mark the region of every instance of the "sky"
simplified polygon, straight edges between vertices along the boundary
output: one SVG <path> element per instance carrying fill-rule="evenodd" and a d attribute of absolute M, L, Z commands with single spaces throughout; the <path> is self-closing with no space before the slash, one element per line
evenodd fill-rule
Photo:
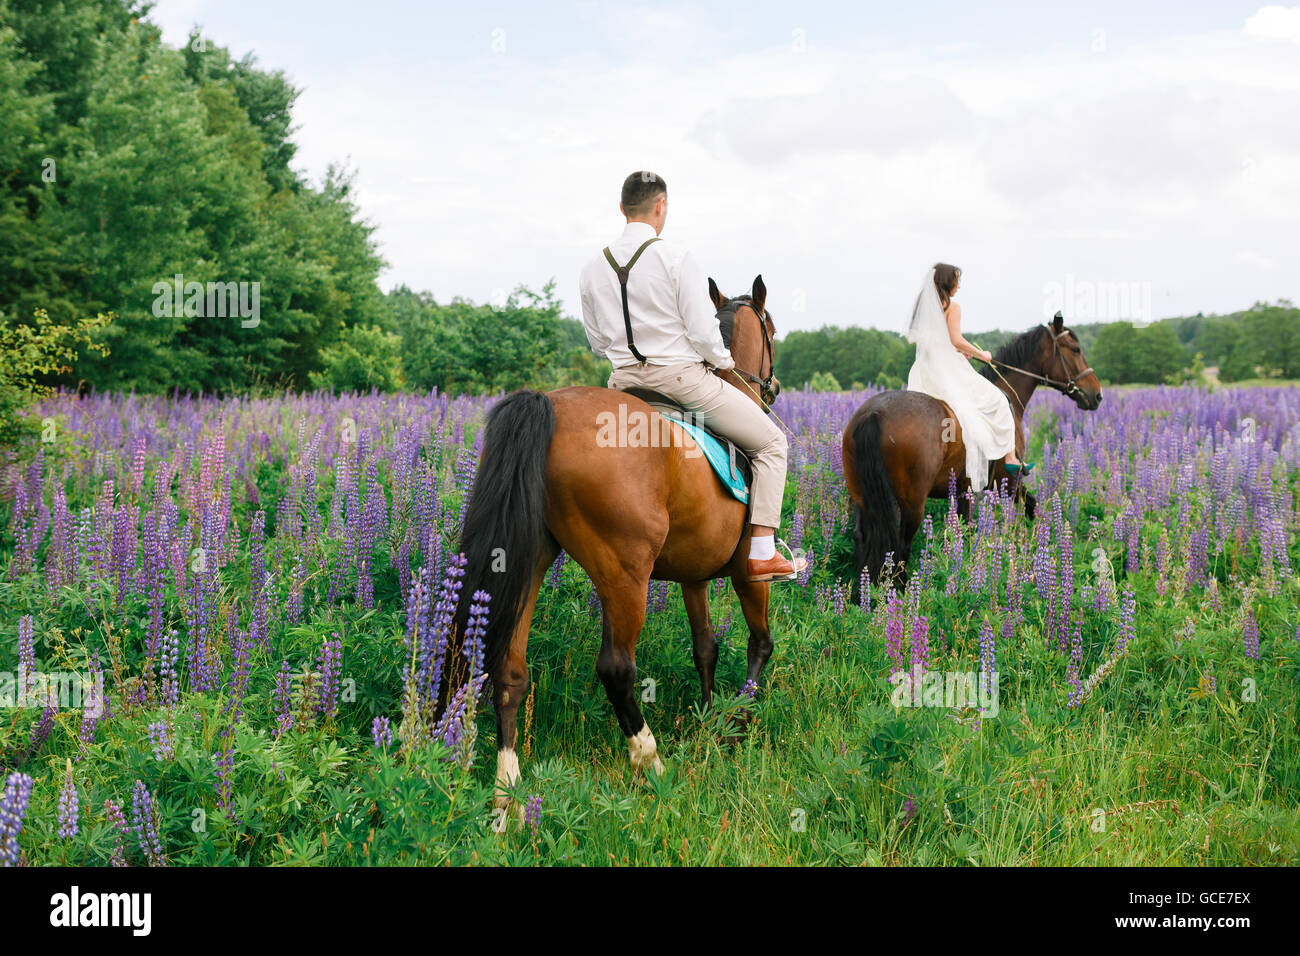
<path fill-rule="evenodd" d="M 332 162 L 354 168 L 360 211 L 377 229 L 385 290 L 401 283 L 448 300 L 500 301 L 519 283 L 537 289 L 553 277 L 569 315 L 578 312 L 577 278 L 583 263 L 622 232 L 618 192 L 626 174 L 648 168 L 665 177 L 670 195 L 665 238 L 688 246 L 727 295 L 740 294 L 762 273 L 779 331 L 853 325 L 903 331 L 916 291 L 937 260 L 961 266 L 964 330 L 1026 329 L 1060 309 L 1074 322 L 1233 312 L 1262 301 L 1300 298 L 1300 9 L 1223 0 L 1166 3 L 1006 4 L 980 9 L 966 3 L 629 3 L 284 2 L 280 0 L 160 0 L 150 15 L 174 46 L 195 26 L 238 56 L 251 52 L 263 68 L 283 70 L 302 93 L 295 108 L 297 167 L 316 182 Z"/>

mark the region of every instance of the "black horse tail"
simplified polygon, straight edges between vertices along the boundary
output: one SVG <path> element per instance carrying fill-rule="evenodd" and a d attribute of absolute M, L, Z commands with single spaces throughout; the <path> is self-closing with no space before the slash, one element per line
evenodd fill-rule
<path fill-rule="evenodd" d="M 488 414 L 482 456 L 473 485 L 463 529 L 460 550 L 467 558 L 454 621 L 456 635 L 464 635 L 473 595 L 480 590 L 490 594 L 487 630 L 483 638 L 485 672 L 493 675 L 505 655 L 528 596 L 540 548 L 548 532 L 545 523 L 547 461 L 556 421 L 554 405 L 544 393 L 523 389 L 506 396 Z"/>
<path fill-rule="evenodd" d="M 901 553 L 903 548 L 900 509 L 885 466 L 881 449 L 881 421 L 879 412 L 872 412 L 857 425 L 853 436 L 855 465 L 862 496 L 862 506 L 854 504 L 853 534 L 859 581 L 854 582 L 855 601 L 860 599 L 859 590 L 861 571 L 866 566 L 872 581 L 879 581 L 886 555 L 892 552 L 896 562 L 906 562 L 908 556 Z"/>

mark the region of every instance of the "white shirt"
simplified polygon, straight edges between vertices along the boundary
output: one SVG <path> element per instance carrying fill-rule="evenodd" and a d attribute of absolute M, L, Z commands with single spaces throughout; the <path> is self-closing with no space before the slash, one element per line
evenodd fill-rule
<path fill-rule="evenodd" d="M 629 311 L 635 346 L 651 366 L 705 362 L 720 370 L 735 365 L 723 341 L 706 277 L 691 253 L 664 240 L 649 244 L 629 273 L 627 287 Z M 588 261 L 580 274 L 579 285 L 584 327 L 592 350 L 617 368 L 639 364 L 627 345 L 618 275 L 601 252 Z M 624 266 L 644 241 L 655 236 L 654 227 L 645 222 L 629 222 L 620 237 L 608 246 L 617 263 Z"/>

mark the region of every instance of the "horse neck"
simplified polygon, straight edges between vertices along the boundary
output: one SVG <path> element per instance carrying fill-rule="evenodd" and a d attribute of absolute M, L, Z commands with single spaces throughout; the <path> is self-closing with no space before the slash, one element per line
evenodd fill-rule
<path fill-rule="evenodd" d="M 742 375 L 736 373 L 742 370 L 760 377 L 764 375 L 765 364 L 764 343 L 762 330 L 756 323 L 764 321 L 750 308 L 747 313 L 756 316 L 756 322 L 741 321 L 741 311 L 738 309 L 732 331 L 731 353 L 735 366 L 735 370 L 730 370 L 725 374 L 733 384 L 756 404 L 761 405 L 761 400 L 757 393 L 757 386 Z"/>

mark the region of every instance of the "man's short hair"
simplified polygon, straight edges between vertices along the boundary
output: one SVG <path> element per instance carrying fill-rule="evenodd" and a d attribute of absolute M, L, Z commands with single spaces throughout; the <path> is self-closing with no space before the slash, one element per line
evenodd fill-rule
<path fill-rule="evenodd" d="M 663 178 L 652 172 L 646 171 L 637 171 L 628 176 L 623 183 L 621 197 L 621 204 L 625 213 L 630 216 L 643 215 L 649 212 L 661 194 L 666 196 L 666 183 Z"/>

